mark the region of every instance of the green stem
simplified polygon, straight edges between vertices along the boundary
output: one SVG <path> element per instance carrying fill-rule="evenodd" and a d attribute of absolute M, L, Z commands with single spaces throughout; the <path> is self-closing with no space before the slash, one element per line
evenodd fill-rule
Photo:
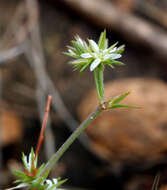
<path fill-rule="evenodd" d="M 104 93 L 104 86 L 103 75 L 104 69 L 103 65 L 100 64 L 94 71 L 94 76 L 97 92 L 100 105 L 101 104 L 103 103 Z"/>
<path fill-rule="evenodd" d="M 41 172 L 39 176 L 39 177 L 42 176 L 46 176 L 48 175 L 50 171 L 56 163 L 61 157 L 64 153 L 77 138 L 84 130 L 89 124 L 91 122 L 104 110 L 105 110 L 105 104 L 102 104 L 100 105 L 88 116 L 86 120 L 83 121 L 80 125 L 71 135 L 59 149 L 50 159 Z"/>

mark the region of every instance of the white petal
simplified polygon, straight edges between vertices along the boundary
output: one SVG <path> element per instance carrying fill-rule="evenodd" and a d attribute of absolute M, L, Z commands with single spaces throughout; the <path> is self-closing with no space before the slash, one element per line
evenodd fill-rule
<path fill-rule="evenodd" d="M 98 59 L 94 60 L 90 67 L 90 71 L 92 71 L 100 64 L 101 60 L 100 58 L 96 58 Z"/>
<path fill-rule="evenodd" d="M 53 185 L 51 180 L 46 180 L 47 186 L 48 184 L 50 188 L 52 185 Z"/>
<path fill-rule="evenodd" d="M 108 50 L 109 49 L 107 49 L 106 49 L 102 51 L 104 55 Z"/>
<path fill-rule="evenodd" d="M 30 152 L 29 156 L 28 165 L 29 171 L 31 168 L 32 161 L 31 157 L 32 157 Z"/>
<path fill-rule="evenodd" d="M 54 178 L 53 180 L 54 184 L 57 184 L 58 182 L 58 180 Z"/>
<path fill-rule="evenodd" d="M 68 52 L 72 55 L 77 55 L 70 49 L 68 49 Z"/>
<path fill-rule="evenodd" d="M 121 57 L 123 55 L 119 54 L 110 54 L 110 58 L 114 60 L 115 59 L 117 59 Z"/>
<path fill-rule="evenodd" d="M 17 189 L 29 186 L 27 183 L 22 183 L 17 186 L 12 188 L 5 189 L 7 190 L 10 190 Z"/>
<path fill-rule="evenodd" d="M 95 41 L 91 40 L 89 40 L 90 43 L 92 47 L 95 52 L 99 52 L 99 48 Z"/>
<path fill-rule="evenodd" d="M 28 165 L 27 160 L 27 156 L 24 156 L 23 158 L 25 163 L 27 163 Z"/>
<path fill-rule="evenodd" d="M 78 38 L 78 42 L 83 46 L 84 45 L 82 40 L 79 36 Z"/>
<path fill-rule="evenodd" d="M 111 53 L 117 50 L 117 48 L 115 46 L 114 48 L 110 50 L 110 54 Z"/>
<path fill-rule="evenodd" d="M 80 55 L 82 58 L 91 58 L 92 56 L 88 53 L 84 53 Z"/>
<path fill-rule="evenodd" d="M 108 54 L 104 56 L 104 58 L 105 60 L 111 58 L 111 54 Z"/>

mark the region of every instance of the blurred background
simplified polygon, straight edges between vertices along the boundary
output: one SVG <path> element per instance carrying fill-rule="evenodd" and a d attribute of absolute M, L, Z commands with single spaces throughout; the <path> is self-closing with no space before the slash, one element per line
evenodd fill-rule
<path fill-rule="evenodd" d="M 21 158 L 22 152 L 29 154 L 31 147 L 36 147 L 45 108 L 45 104 L 48 94 L 53 95 L 53 100 L 44 143 L 39 156 L 40 163 L 46 162 L 68 137 L 97 105 L 97 97 L 92 73 L 88 70 L 81 76 L 66 63 L 71 59 L 61 53 L 67 50 L 66 46 L 70 44 L 76 34 L 80 35 L 84 40 L 88 38 L 97 41 L 100 34 L 105 28 L 110 45 L 118 41 L 120 45 L 125 44 L 126 48 L 120 60 L 126 64 L 124 67 L 118 67 L 114 70 L 108 67 L 105 71 L 105 97 L 108 98 L 128 91 L 132 91 L 125 103 L 141 107 L 141 109 L 135 110 L 120 109 L 107 112 L 101 115 L 90 125 L 86 131 L 70 148 L 59 162 L 53 169 L 51 177 L 69 178 L 63 188 L 70 189 L 107 189 L 115 188 L 125 190 L 151 189 L 155 177 L 158 171 L 161 175 L 158 189 L 165 190 L 167 187 L 167 105 L 167 0 L 52 0 L 0 0 L 0 7 L 0 190 L 11 186 L 15 177 L 11 174 L 13 169 L 22 169 Z"/>

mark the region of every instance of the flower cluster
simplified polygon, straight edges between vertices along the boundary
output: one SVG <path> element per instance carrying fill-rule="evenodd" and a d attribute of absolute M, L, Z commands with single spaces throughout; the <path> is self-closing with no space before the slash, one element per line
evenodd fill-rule
<path fill-rule="evenodd" d="M 80 72 L 83 72 L 86 68 L 90 66 L 90 71 L 94 71 L 98 66 L 103 65 L 103 66 L 107 65 L 111 67 L 112 68 L 114 68 L 114 65 L 125 65 L 121 62 L 115 60 L 122 56 L 121 54 L 124 50 L 124 45 L 121 46 L 117 48 L 116 46 L 118 43 L 113 44 L 112 46 L 108 47 L 108 40 L 106 37 L 106 32 L 104 29 L 104 32 L 102 32 L 99 39 L 98 44 L 93 40 L 92 39 L 88 39 L 88 44 L 78 36 L 75 37 L 75 41 L 72 41 L 72 46 L 68 46 L 68 52 L 64 53 L 67 55 L 72 57 L 76 59 L 76 60 L 70 62 L 74 67 L 75 70 L 80 70 Z"/>
<path fill-rule="evenodd" d="M 34 152 L 32 148 L 27 160 L 27 156 L 23 155 L 25 154 L 23 152 L 22 160 L 25 168 L 25 172 L 19 171 L 13 171 L 14 175 L 16 175 L 19 179 L 14 182 L 14 183 L 18 183 L 20 184 L 12 188 L 7 189 L 7 190 L 11 190 L 23 188 L 35 189 L 46 190 L 61 190 L 57 187 L 60 185 L 66 181 L 67 180 L 60 180 L 60 178 L 50 180 L 45 177 L 40 177 L 40 173 L 43 168 L 44 168 L 45 164 L 42 164 L 38 169 L 37 166 L 37 157 L 36 157 Z"/>

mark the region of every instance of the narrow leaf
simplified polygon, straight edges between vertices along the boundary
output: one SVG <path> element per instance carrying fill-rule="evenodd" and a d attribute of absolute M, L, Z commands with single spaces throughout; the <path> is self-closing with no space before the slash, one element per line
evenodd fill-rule
<path fill-rule="evenodd" d="M 101 65 L 94 70 L 94 75 L 96 87 L 99 101 L 99 103 L 102 103 L 104 94 L 104 90 L 103 75 L 103 66 Z"/>
<path fill-rule="evenodd" d="M 112 64 L 119 65 L 120 66 L 124 66 L 125 64 L 123 62 L 112 60 Z"/>
<path fill-rule="evenodd" d="M 103 50 L 107 47 L 105 47 L 106 45 L 106 30 L 103 30 L 105 31 L 101 33 L 98 43 L 99 48 Z"/>
<path fill-rule="evenodd" d="M 129 105 L 118 104 L 114 104 L 109 107 L 108 108 L 108 109 L 121 108 L 133 108 L 137 109 L 140 108 L 135 106 Z"/>
<path fill-rule="evenodd" d="M 110 53 L 110 51 L 114 48 L 115 48 L 118 43 L 117 41 L 116 43 L 115 43 L 111 46 L 109 47 L 107 52 L 106 53 L 106 54 Z"/>
<path fill-rule="evenodd" d="M 127 97 L 130 93 L 131 92 L 126 92 L 128 93 L 125 93 L 121 95 L 114 98 L 114 100 L 112 100 L 112 104 L 117 104 L 118 103 Z"/>

